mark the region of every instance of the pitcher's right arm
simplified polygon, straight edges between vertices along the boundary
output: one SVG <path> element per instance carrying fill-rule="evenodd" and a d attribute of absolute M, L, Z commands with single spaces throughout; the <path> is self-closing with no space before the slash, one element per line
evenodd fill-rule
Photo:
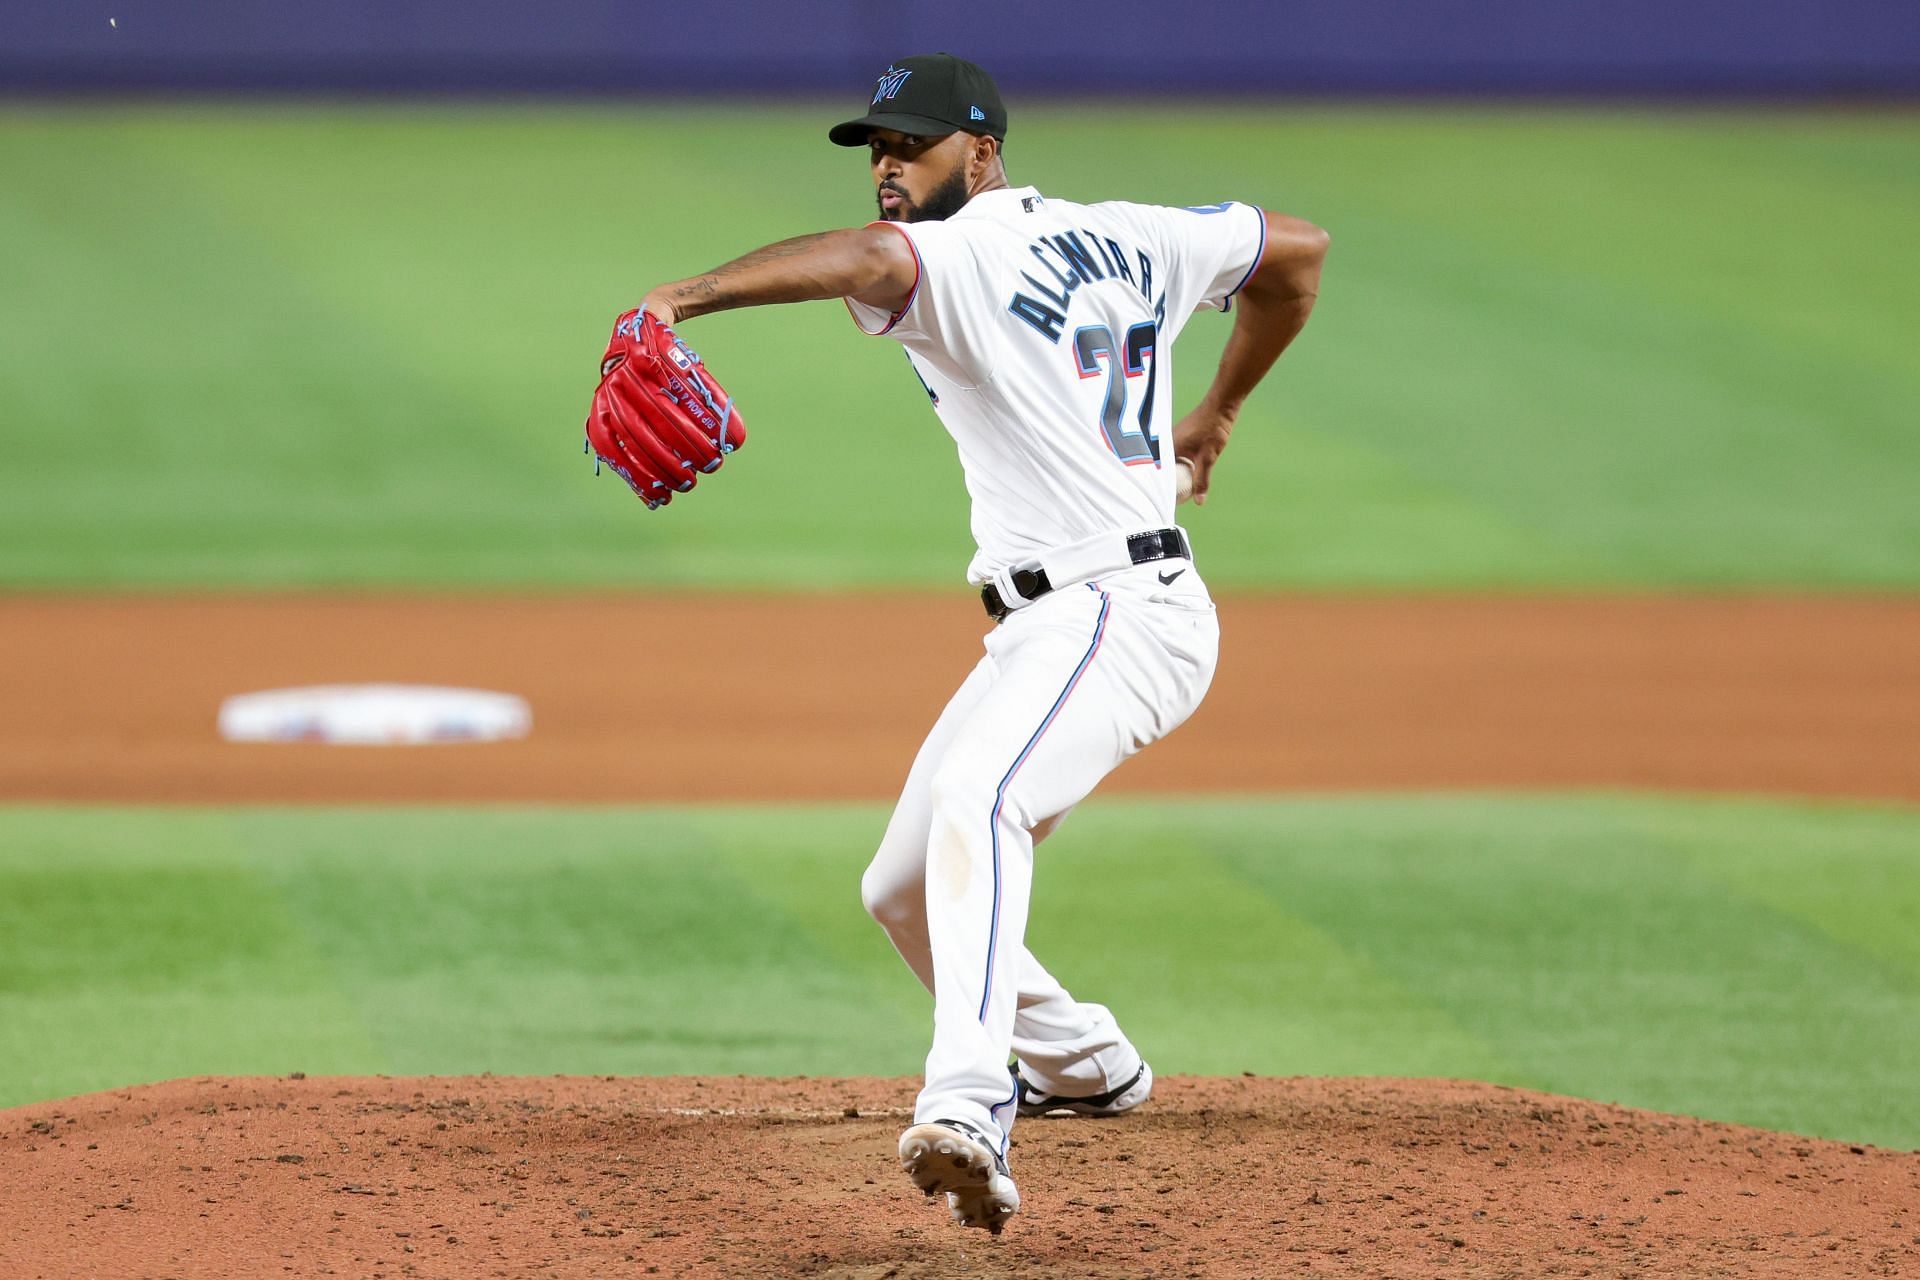
<path fill-rule="evenodd" d="M 1175 456 L 1189 461 L 1193 469 L 1193 501 L 1205 502 L 1213 466 L 1225 447 L 1246 398 L 1305 325 L 1318 295 L 1322 265 L 1329 245 L 1329 233 L 1308 221 L 1282 214 L 1266 213 L 1266 237 L 1261 259 L 1235 298 L 1236 321 L 1226 344 L 1217 374 L 1199 404 L 1174 426 Z"/>

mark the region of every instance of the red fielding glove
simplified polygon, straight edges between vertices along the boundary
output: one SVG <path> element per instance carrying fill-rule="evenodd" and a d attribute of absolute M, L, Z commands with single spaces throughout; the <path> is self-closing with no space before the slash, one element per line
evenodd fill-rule
<path fill-rule="evenodd" d="M 586 422 L 587 449 L 622 477 L 651 510 L 667 504 L 675 493 L 692 490 L 699 474 L 714 472 L 745 440 L 744 423 L 730 396 L 693 351 L 651 313 L 636 309 L 620 316 L 602 361 L 602 376 Z"/>

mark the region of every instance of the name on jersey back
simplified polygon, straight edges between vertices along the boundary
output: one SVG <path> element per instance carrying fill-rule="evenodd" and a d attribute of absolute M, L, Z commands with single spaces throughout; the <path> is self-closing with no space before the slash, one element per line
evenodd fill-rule
<path fill-rule="evenodd" d="M 1117 278 L 1135 289 L 1157 316 L 1164 302 L 1153 297 L 1154 261 L 1144 250 L 1131 249 L 1110 238 L 1087 231 L 1084 241 L 1076 230 L 1037 237 L 1029 247 L 1045 277 L 1039 279 L 1031 270 L 1020 273 L 1033 292 L 1015 291 L 1007 309 L 1056 345 L 1061 339 L 1074 292 L 1083 285 Z"/>

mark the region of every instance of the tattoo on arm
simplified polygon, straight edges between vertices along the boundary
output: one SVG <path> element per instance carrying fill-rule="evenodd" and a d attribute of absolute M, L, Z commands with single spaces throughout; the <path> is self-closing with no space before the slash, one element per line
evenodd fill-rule
<path fill-rule="evenodd" d="M 806 252 L 827 238 L 830 233 L 814 233 L 778 242 L 753 251 L 714 269 L 707 274 L 711 276 L 733 273 L 769 261 L 798 256 Z"/>
<path fill-rule="evenodd" d="M 799 256 L 807 252 L 825 238 L 826 233 L 816 233 L 779 242 L 760 248 L 714 268 L 700 276 L 684 281 L 673 290 L 675 301 L 700 299 L 708 302 L 717 301 L 726 278 L 739 276 L 760 265 Z"/>

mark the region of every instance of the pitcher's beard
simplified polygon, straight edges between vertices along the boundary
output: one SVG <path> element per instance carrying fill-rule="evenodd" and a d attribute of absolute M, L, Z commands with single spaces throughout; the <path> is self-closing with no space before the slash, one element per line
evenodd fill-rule
<path fill-rule="evenodd" d="M 938 221 L 947 219 L 964 207 L 968 200 L 967 184 L 962 169 L 956 168 L 946 181 L 929 193 L 926 200 L 910 211 L 910 221 Z"/>
<path fill-rule="evenodd" d="M 882 220 L 914 222 L 945 220 L 962 209 L 969 199 L 964 171 L 957 167 L 949 177 L 929 193 L 926 199 L 920 203 L 903 202 L 902 206 L 890 212 L 882 208 L 881 213 Z"/>

